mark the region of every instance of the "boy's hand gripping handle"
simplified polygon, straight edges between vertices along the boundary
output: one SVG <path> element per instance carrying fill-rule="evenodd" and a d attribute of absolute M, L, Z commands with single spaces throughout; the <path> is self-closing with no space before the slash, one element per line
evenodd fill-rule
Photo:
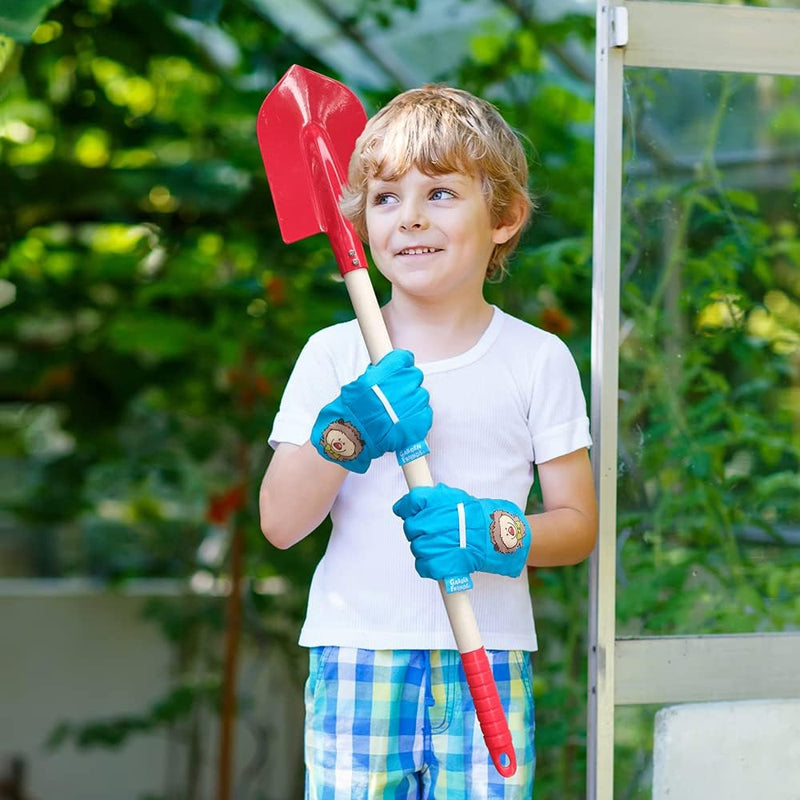
<path fill-rule="evenodd" d="M 447 592 L 444 583 L 440 581 L 440 589 L 459 652 L 483 736 L 495 767 L 503 777 L 510 777 L 516 773 L 516 760 L 511 736 L 467 591 Z M 342 273 L 371 360 L 374 365 L 393 348 L 366 268 L 353 268 L 357 262 L 366 267 L 367 263 L 359 240 L 352 236 L 347 243 L 346 250 L 349 269 Z M 409 489 L 434 485 L 426 459 L 422 456 L 401 466 Z"/>

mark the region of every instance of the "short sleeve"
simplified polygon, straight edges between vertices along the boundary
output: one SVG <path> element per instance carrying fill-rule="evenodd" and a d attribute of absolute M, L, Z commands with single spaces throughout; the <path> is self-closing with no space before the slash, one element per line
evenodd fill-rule
<path fill-rule="evenodd" d="M 300 353 L 288 380 L 269 438 L 269 445 L 274 448 L 280 443 L 303 444 L 308 440 L 315 421 L 321 408 L 336 397 L 340 391 L 341 384 L 331 357 L 319 336 L 315 335 L 310 338 Z"/>
<path fill-rule="evenodd" d="M 550 335 L 536 363 L 528 424 L 532 440 L 535 463 L 542 463 L 591 445 L 591 439 L 585 399 L 577 366 L 573 357 L 566 345 L 556 335 Z"/>

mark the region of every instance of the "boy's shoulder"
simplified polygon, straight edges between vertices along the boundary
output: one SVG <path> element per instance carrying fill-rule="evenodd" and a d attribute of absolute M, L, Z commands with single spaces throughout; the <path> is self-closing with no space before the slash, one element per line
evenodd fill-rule
<path fill-rule="evenodd" d="M 319 366 L 330 365 L 336 374 L 337 378 L 342 384 L 351 380 L 365 368 L 369 361 L 367 350 L 357 319 L 333 324 L 318 330 L 309 337 L 304 348 L 303 357 L 307 362 Z"/>
<path fill-rule="evenodd" d="M 357 347 L 361 341 L 360 329 L 356 319 L 332 324 L 318 330 L 311 334 L 308 340 L 308 346 L 324 349 L 334 349 L 338 351 L 342 348 Z"/>
<path fill-rule="evenodd" d="M 569 347 L 559 335 L 502 311 L 503 323 L 500 335 L 499 350 L 506 354 L 506 358 L 517 364 L 526 364 L 535 370 L 560 364 L 565 365 L 574 363 L 574 357 Z"/>
<path fill-rule="evenodd" d="M 518 344 L 543 346 L 552 345 L 557 346 L 562 340 L 555 334 L 501 310 L 503 325 L 502 333 L 510 340 Z"/>

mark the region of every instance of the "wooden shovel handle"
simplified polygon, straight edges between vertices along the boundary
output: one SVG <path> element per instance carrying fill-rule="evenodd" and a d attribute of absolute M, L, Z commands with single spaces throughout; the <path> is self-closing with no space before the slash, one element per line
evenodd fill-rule
<path fill-rule="evenodd" d="M 499 773 L 505 777 L 511 777 L 516 771 L 516 761 L 510 732 L 500 700 L 469 597 L 466 591 L 446 593 L 443 582 L 439 584 L 449 620 L 460 654 L 478 719 L 488 750 Z M 367 269 L 355 269 L 345 272 L 343 276 L 371 361 L 374 365 L 393 348 Z M 409 489 L 434 485 L 426 458 L 422 457 L 403 465 L 402 469 Z"/>

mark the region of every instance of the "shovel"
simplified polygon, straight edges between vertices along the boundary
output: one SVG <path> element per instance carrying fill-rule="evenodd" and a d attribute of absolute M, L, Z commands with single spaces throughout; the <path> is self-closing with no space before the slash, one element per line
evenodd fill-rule
<path fill-rule="evenodd" d="M 347 289 L 372 363 L 376 363 L 393 348 L 368 273 L 364 249 L 350 222 L 340 213 L 338 202 L 356 140 L 366 124 L 366 114 L 357 97 L 344 84 L 294 64 L 264 99 L 257 120 L 258 141 L 283 240 L 288 244 L 318 233 L 326 233 Z M 486 745 L 496 769 L 506 779 L 517 771 L 511 736 L 468 594 L 462 587 L 472 587 L 468 577 L 448 586 L 439 584 Z M 405 463 L 402 468 L 409 488 L 434 485 L 425 456 Z"/>

